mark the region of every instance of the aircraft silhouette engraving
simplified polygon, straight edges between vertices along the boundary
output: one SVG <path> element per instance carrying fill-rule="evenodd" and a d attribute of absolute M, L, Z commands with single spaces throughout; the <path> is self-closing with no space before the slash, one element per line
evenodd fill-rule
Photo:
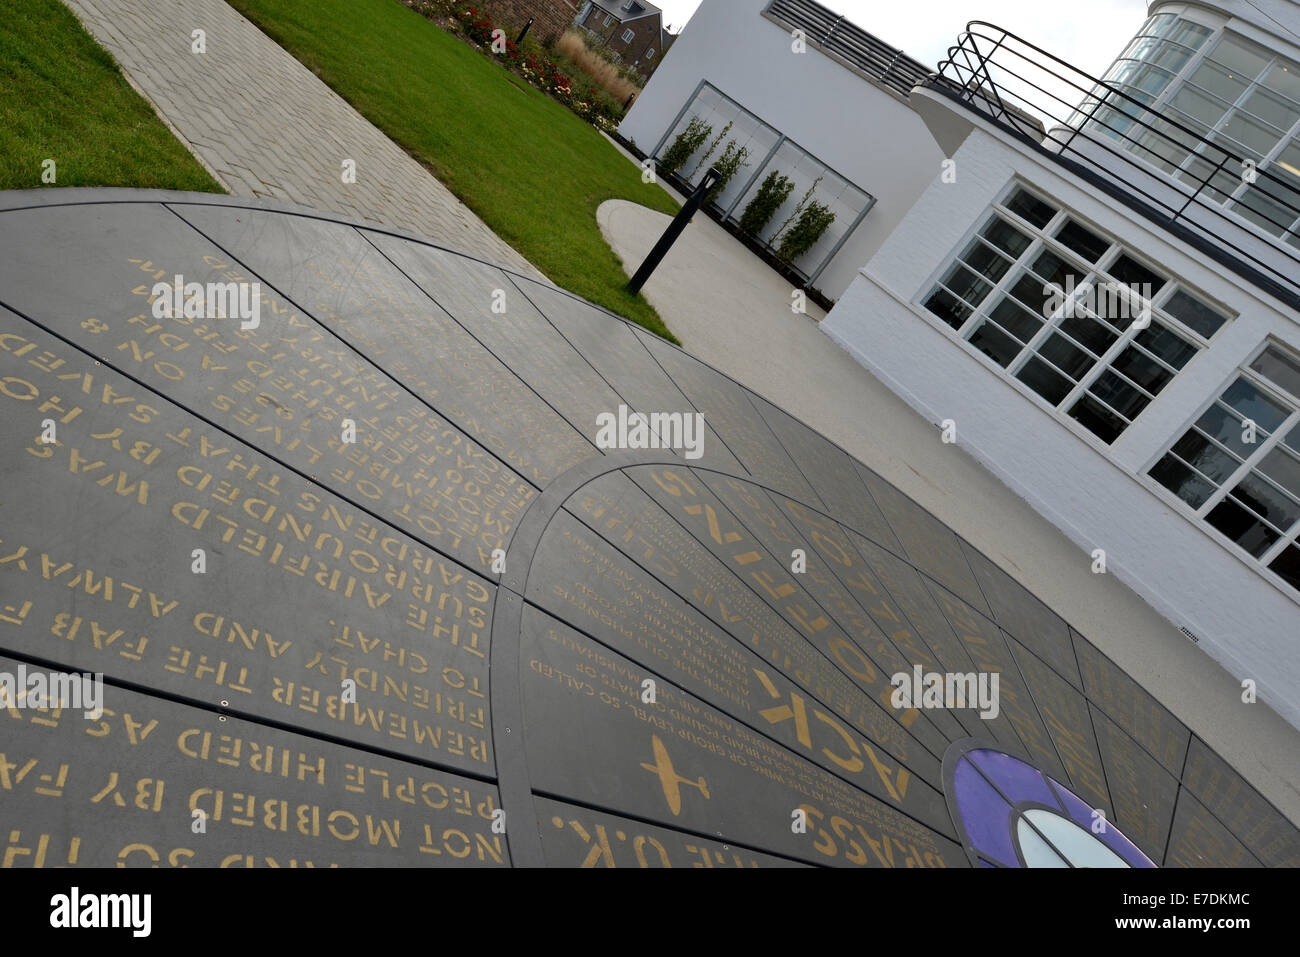
<path fill-rule="evenodd" d="M 656 764 L 641 763 L 641 767 L 659 777 L 668 805 L 674 817 L 680 814 L 682 804 L 681 785 L 697 788 L 706 800 L 710 797 L 706 781 L 702 775 L 696 782 L 678 774 L 674 768 L 665 746 L 657 735 L 652 735 L 652 742 Z"/>

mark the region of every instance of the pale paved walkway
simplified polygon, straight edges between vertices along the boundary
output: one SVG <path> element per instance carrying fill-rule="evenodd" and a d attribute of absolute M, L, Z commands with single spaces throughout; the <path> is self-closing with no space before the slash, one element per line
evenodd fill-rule
<path fill-rule="evenodd" d="M 1296 822 L 1300 820 L 1300 733 L 1262 704 L 1250 709 L 1230 704 L 1239 701 L 1240 684 L 1114 576 L 1091 574 L 1087 556 L 1056 528 L 957 446 L 942 444 L 939 431 L 821 332 L 814 320 L 822 315 L 810 305 L 810 317 L 791 314 L 791 286 L 709 218 L 698 214 L 643 291 L 687 350 L 819 430 L 927 509 L 1008 572 L 1129 673 Z M 636 269 L 671 218 L 623 200 L 610 200 L 597 210 L 602 231 L 629 271 Z"/>
<path fill-rule="evenodd" d="M 91 33 L 117 59 L 127 77 L 215 177 L 234 195 L 278 199 L 417 233 L 436 242 L 541 279 L 540 273 L 484 224 L 428 172 L 293 57 L 222 0 L 64 0 Z M 198 55 L 191 50 L 193 30 L 206 33 L 206 52 Z M 343 160 L 356 161 L 356 183 L 342 183 Z"/>

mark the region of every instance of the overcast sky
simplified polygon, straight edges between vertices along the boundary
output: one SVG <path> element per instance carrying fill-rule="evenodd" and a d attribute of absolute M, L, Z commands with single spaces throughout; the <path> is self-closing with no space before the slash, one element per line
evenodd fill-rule
<path fill-rule="evenodd" d="M 1102 75 L 1145 19 L 1147 0 L 1076 0 L 1071 4 L 1048 0 L 820 0 L 827 7 L 932 68 L 945 57 L 947 48 L 954 44 L 968 21 L 979 19 L 990 22 L 1019 35 L 1093 75 Z M 665 19 L 677 33 L 685 25 L 702 0 L 654 0 L 665 12 Z M 729 0 L 705 0 L 711 3 L 725 3 Z"/>

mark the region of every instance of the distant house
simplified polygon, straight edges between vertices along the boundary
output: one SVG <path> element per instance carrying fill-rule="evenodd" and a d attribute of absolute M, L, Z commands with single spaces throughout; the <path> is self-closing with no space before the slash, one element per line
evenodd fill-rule
<path fill-rule="evenodd" d="M 619 61 L 633 67 L 644 75 L 650 76 L 675 37 L 664 29 L 662 10 L 645 0 L 586 0 L 575 21 L 580 26 L 600 38 L 601 42 L 616 55 Z"/>

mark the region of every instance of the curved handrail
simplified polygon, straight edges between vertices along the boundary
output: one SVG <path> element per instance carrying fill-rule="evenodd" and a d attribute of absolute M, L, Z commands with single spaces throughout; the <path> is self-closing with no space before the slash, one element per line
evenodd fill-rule
<path fill-rule="evenodd" d="M 1097 107 L 1109 101 L 1115 96 L 1130 103 L 1143 113 L 1151 113 L 1150 105 L 1133 97 L 1123 90 L 1076 67 L 1009 31 L 985 21 L 972 21 L 969 25 L 965 37 L 993 40 L 990 36 L 969 32 L 970 26 L 978 25 L 990 27 L 1006 35 L 999 39 L 999 47 L 1007 36 L 1014 39 L 1035 52 L 1040 53 L 1072 70 L 1075 74 L 1091 82 L 1091 88 L 1081 86 L 1068 78 L 1052 74 L 1089 98 L 1098 99 Z M 1220 145 L 1173 118 L 1161 115 L 1159 119 L 1164 124 L 1186 134 L 1199 146 L 1208 146 L 1224 156 L 1223 166 L 1230 161 L 1244 166 L 1248 158 Z M 1022 80 L 1071 109 L 1075 113 L 1079 112 L 1078 108 L 1034 84 L 1002 64 L 997 64 L 999 68 Z M 1140 116 L 1129 115 L 1133 123 L 1175 142 L 1172 138 Z M 1260 169 L 1256 171 L 1258 177 L 1274 182 L 1286 189 L 1294 191 L 1292 187 L 1266 169 Z M 1030 58 L 1010 47 L 1005 47 L 1010 54 L 1032 63 Z M 940 72 L 945 64 L 961 68 L 951 59 L 940 64 Z M 1107 92 L 1103 98 L 1094 95 L 1099 86 Z M 1300 217 L 1300 207 L 1288 207 L 1296 213 Z"/>
<path fill-rule="evenodd" d="M 1300 292 L 1300 260 L 1276 234 L 1267 239 L 1249 220 L 1224 205 L 1236 189 L 1226 191 L 1215 182 L 1231 164 L 1245 171 L 1248 158 L 1208 138 L 1171 116 L 1162 115 L 1115 84 L 1092 75 L 1009 30 L 987 21 L 973 20 L 924 84 L 961 101 L 1044 150 L 1044 131 L 1027 129 L 1026 116 L 1042 115 L 1070 131 L 1068 139 L 1046 135 L 1062 162 L 1083 163 L 1166 214 L 1170 223 L 1189 227 Z M 1244 181 L 1267 199 L 1269 213 L 1248 207 L 1253 217 L 1286 233 L 1300 215 L 1300 189 L 1277 176 L 1271 169 L 1254 167 L 1254 177 Z M 1281 270 L 1225 239 L 1220 233 L 1185 215 L 1192 205 L 1297 265 L 1297 270 Z M 1156 149 L 1163 144 L 1199 158 L 1211 169 L 1206 175 L 1177 177 L 1164 173 L 1136 151 L 1167 161 Z M 1183 201 L 1180 207 L 1123 178 L 1127 167 L 1154 181 L 1162 181 Z M 1124 144 L 1117 149 L 1110 136 L 1100 139 L 1088 132 L 1103 108 L 1125 116 L 1124 128 L 1105 127 Z M 1077 137 L 1124 164 L 1117 170 L 1074 146 Z M 1080 93 L 1083 98 L 1075 104 L 1042 84 L 1060 89 L 1062 85 Z M 1069 110 L 1063 120 L 1050 100 Z M 1285 223 L 1274 220 L 1270 214 L 1291 216 Z M 1253 193 L 1247 191 L 1237 198 L 1240 202 Z"/>

